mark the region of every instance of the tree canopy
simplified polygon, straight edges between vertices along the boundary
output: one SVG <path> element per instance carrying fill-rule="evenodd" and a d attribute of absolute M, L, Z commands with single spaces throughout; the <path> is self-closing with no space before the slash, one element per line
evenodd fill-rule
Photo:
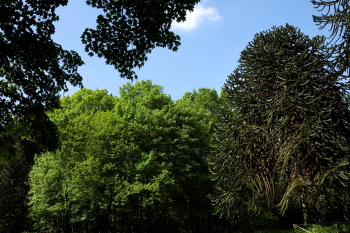
<path fill-rule="evenodd" d="M 242 52 L 239 61 L 239 65 L 227 79 L 224 88 L 230 109 L 222 113 L 216 132 L 218 153 L 213 159 L 214 167 L 219 190 L 215 200 L 221 214 L 237 221 L 268 209 L 272 210 L 278 208 L 283 214 L 290 208 L 294 208 L 294 215 L 303 216 L 304 221 L 322 222 L 343 219 L 346 214 L 348 181 L 349 173 L 348 161 L 349 157 L 349 99 L 347 86 L 338 80 L 338 73 L 329 61 L 329 55 L 323 51 L 325 38 L 318 36 L 310 38 L 295 27 L 287 25 L 258 33 Z"/>
<path fill-rule="evenodd" d="M 55 152 L 49 152 L 38 157 L 30 175 L 30 214 L 37 228 L 42 230 L 69 229 L 74 230 L 98 229 L 105 232 L 113 232 L 117 230 L 123 232 L 176 232 L 180 229 L 195 232 L 205 232 L 208 227 L 207 222 L 211 214 L 211 204 L 207 195 L 212 191 L 212 185 L 206 159 L 211 151 L 210 140 L 212 122 L 214 119 L 211 110 L 189 101 L 187 95 L 176 103 L 167 95 L 163 93 L 162 87 L 153 84 L 148 80 L 133 84 L 129 83 L 120 88 L 120 97 L 113 97 L 104 90 L 94 91 L 83 89 L 71 96 L 62 98 L 62 108 L 50 114 L 52 120 L 58 125 L 61 135 L 62 148 Z M 211 93 L 209 102 L 214 103 L 220 101 L 214 90 L 202 89 L 197 93 Z"/>
<path fill-rule="evenodd" d="M 81 77 L 76 70 L 83 64 L 77 52 L 65 50 L 51 39 L 54 29 L 53 22 L 59 19 L 54 10 L 61 5 L 65 5 L 68 1 L 22 1 L 1 1 L 0 6 L 0 100 L 0 112 L 1 116 L 0 123 L 1 160 L 8 160 L 12 153 L 9 149 L 14 142 L 25 138 L 31 141 L 37 141 L 39 151 L 44 148 L 52 149 L 57 147 L 57 133 L 55 127 L 47 118 L 45 111 L 58 107 L 58 94 L 63 90 L 67 90 L 67 83 L 74 85 L 81 85 Z"/>
<path fill-rule="evenodd" d="M 178 22 L 185 21 L 186 17 L 186 11 L 192 11 L 195 5 L 200 0 L 159 0 L 137 1 L 133 0 L 113 1 L 105 1 L 87 0 L 86 3 L 91 6 L 103 10 L 104 14 L 98 16 L 96 29 L 86 29 L 82 35 L 82 42 L 86 45 L 85 50 L 91 55 L 95 54 L 106 59 L 106 63 L 114 66 L 120 73 L 122 77 L 132 79 L 138 77 L 132 69 L 142 67 L 147 59 L 147 54 L 151 52 L 155 47 L 166 47 L 176 52 L 180 44 L 180 37 L 170 30 L 173 19 Z"/>
<path fill-rule="evenodd" d="M 82 86 L 82 78 L 78 72 L 78 67 L 84 63 L 75 51 L 67 51 L 51 39 L 55 31 L 54 22 L 59 20 L 59 16 L 55 12 L 58 7 L 68 5 L 68 0 L 33 1 L 27 0 L 5 0 L 0 2 L 0 74 L 0 113 L 2 117 L 0 121 L 0 140 L 2 147 L 0 153 L 1 161 L 8 161 L 13 151 L 12 143 L 24 139 L 37 142 L 39 151 L 57 148 L 57 130 L 47 117 L 46 111 L 58 107 L 59 94 L 67 90 L 67 84 Z M 194 6 L 200 0 L 187 0 L 165 1 L 161 0 L 139 1 L 130 0 L 116 1 L 105 1 L 89 0 L 85 2 L 92 7 L 102 9 L 104 13 L 97 17 L 97 25 L 95 29 L 90 28 L 82 32 L 82 40 L 89 55 L 95 54 L 106 59 L 106 63 L 114 66 L 120 73 L 121 77 L 132 79 L 137 78 L 134 68 L 143 66 L 148 54 L 154 47 L 167 47 L 175 52 L 180 44 L 180 38 L 169 29 L 173 20 L 184 22 L 187 10 L 193 10 Z"/>
<path fill-rule="evenodd" d="M 312 17 L 320 29 L 330 27 L 331 34 L 329 38 L 318 36 L 311 38 L 289 24 L 258 33 L 241 53 L 238 66 L 228 78 L 219 98 L 215 90 L 204 88 L 187 93 L 176 102 L 157 85 L 148 80 L 122 85 L 118 97 L 108 94 L 107 90 L 91 90 L 83 88 L 75 94 L 60 99 L 60 93 L 67 91 L 67 84 L 83 87 L 78 70 L 84 63 L 75 51 L 68 51 L 51 39 L 55 31 L 54 23 L 60 19 L 55 9 L 68 4 L 68 0 L 2 0 L 0 4 L 0 158 L 0 232 L 42 231 L 49 232 L 229 232 L 233 222 L 236 231 L 274 225 L 287 216 L 295 222 L 327 223 L 348 220 L 350 204 L 349 184 L 350 180 L 350 99 L 346 73 L 350 71 L 349 54 L 350 23 L 349 0 L 311 0 L 322 15 Z M 96 21 L 96 28 L 87 28 L 80 37 L 88 55 L 103 58 L 119 72 L 122 78 L 137 79 L 135 69 L 144 66 L 148 55 L 155 47 L 165 47 L 176 52 L 180 45 L 180 37 L 170 30 L 172 21 L 185 21 L 186 11 L 191 11 L 200 0 L 118 0 L 112 1 L 86 0 L 86 5 L 102 10 Z M 220 221 L 212 216 L 213 211 L 232 222 Z"/>

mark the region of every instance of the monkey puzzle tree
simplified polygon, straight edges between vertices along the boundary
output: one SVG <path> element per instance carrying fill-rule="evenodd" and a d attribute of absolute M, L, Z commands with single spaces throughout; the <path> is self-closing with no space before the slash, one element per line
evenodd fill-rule
<path fill-rule="evenodd" d="M 338 69 L 342 72 L 350 69 L 350 7 L 349 0 L 338 0 L 334 1 L 326 0 L 313 0 L 311 1 L 317 9 L 321 12 L 327 12 L 319 16 L 313 16 L 313 19 L 320 28 L 320 29 L 324 29 L 325 27 L 330 26 L 331 36 L 330 34 L 331 42 L 329 49 L 334 51 L 336 55 L 334 60 L 334 64 L 337 65 Z"/>
<path fill-rule="evenodd" d="M 350 119 L 347 87 L 338 80 L 338 74 L 329 61 L 330 55 L 323 52 L 325 38 L 317 36 L 310 38 L 295 27 L 288 25 L 274 28 L 257 34 L 241 53 L 238 67 L 228 78 L 224 86 L 228 102 L 232 109 L 222 112 L 216 134 L 218 154 L 213 157 L 214 168 L 218 185 L 218 194 L 214 199 L 222 215 L 238 220 L 259 212 L 263 209 L 279 209 L 283 215 L 287 209 L 292 207 L 300 210 L 300 215 L 304 221 L 331 221 L 341 219 L 346 212 L 346 206 L 348 206 L 349 168 L 348 164 L 350 131 L 349 126 Z"/>

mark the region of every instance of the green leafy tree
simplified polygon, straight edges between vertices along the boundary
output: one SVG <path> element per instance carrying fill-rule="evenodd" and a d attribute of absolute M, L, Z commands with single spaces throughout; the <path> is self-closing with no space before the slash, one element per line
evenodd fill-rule
<path fill-rule="evenodd" d="M 68 5 L 68 0 L 33 1 L 27 0 L 5 0 L 0 2 L 0 112 L 1 116 L 0 123 L 0 163 L 7 163 L 18 155 L 26 156 L 15 146 L 32 144 L 30 148 L 22 148 L 26 150 L 36 149 L 35 153 L 56 150 L 59 145 L 57 128 L 48 117 L 47 112 L 59 107 L 59 94 L 63 91 L 67 91 L 67 84 L 82 87 L 82 79 L 77 70 L 84 63 L 75 51 L 64 50 L 61 45 L 54 42 L 51 36 L 55 31 L 54 22 L 59 21 L 59 16 L 54 12 L 58 7 Z M 155 47 L 167 47 L 175 52 L 180 44 L 180 37 L 170 31 L 171 20 L 184 21 L 187 10 L 193 10 L 194 4 L 200 0 L 187 0 L 165 1 L 161 0 L 143 1 L 124 0 L 120 1 L 104 1 L 90 0 L 85 2 L 91 6 L 103 10 L 104 14 L 97 17 L 97 29 L 86 29 L 82 36 L 82 42 L 86 45 L 85 49 L 91 56 L 95 54 L 106 59 L 106 63 L 113 65 L 120 72 L 121 76 L 131 79 L 137 78 L 134 68 L 143 66 L 148 54 Z M 34 161 L 23 158 L 30 167 Z"/>
<path fill-rule="evenodd" d="M 201 109 L 206 112 L 207 112 L 209 118 L 210 115 L 213 118 L 212 121 L 215 121 L 215 117 L 221 109 L 225 107 L 225 104 L 222 96 L 218 96 L 216 90 L 207 88 L 200 88 L 198 91 L 194 90 L 191 92 L 186 92 L 183 96 L 182 98 L 177 101 L 177 104 L 183 104 L 189 107 L 192 107 Z"/>
<path fill-rule="evenodd" d="M 7 161 L 12 157 L 11 146 L 18 137 L 25 137 L 38 144 L 40 151 L 47 149 L 51 150 L 57 148 L 58 141 L 56 129 L 46 116 L 46 111 L 58 107 L 60 93 L 67 90 L 67 84 L 82 86 L 82 78 L 76 69 L 84 63 L 75 51 L 64 50 L 61 45 L 54 42 L 51 37 L 55 30 L 54 22 L 59 20 L 59 16 L 55 12 L 56 8 L 68 4 L 68 0 L 54 0 L 41 2 L 16 0 L 16 1 L 5 0 L 0 2 L 0 43 L 1 47 L 0 58 L 0 112 L 2 117 L 0 121 L 0 140 L 2 147 L 0 151 L 1 161 Z M 165 1 L 161 0 L 143 1 L 124 0 L 120 1 L 106 1 L 88 0 L 87 4 L 95 8 L 102 9 L 105 14 L 97 16 L 97 25 L 95 29 L 90 28 L 85 30 L 82 35 L 82 41 L 86 46 L 86 50 L 91 56 L 95 54 L 106 59 L 106 63 L 114 66 L 120 73 L 121 77 L 132 79 L 137 78 L 133 68 L 142 67 L 147 59 L 147 55 L 154 47 L 167 47 L 175 52 L 180 44 L 180 37 L 174 34 L 170 29 L 173 19 L 179 22 L 185 20 L 186 10 L 193 10 L 194 6 L 200 0 L 187 0 Z M 14 131 L 12 125 L 20 125 L 20 129 Z"/>
<path fill-rule="evenodd" d="M 331 32 L 330 38 L 331 40 L 328 48 L 331 52 L 335 54 L 334 64 L 336 65 L 339 70 L 341 74 L 345 71 L 350 71 L 350 6 L 348 0 L 324 1 L 326 0 L 312 0 L 313 5 L 322 13 L 321 16 L 313 16 L 313 19 L 319 27 L 321 29 L 328 28 Z"/>
<path fill-rule="evenodd" d="M 68 197 L 70 185 L 70 180 L 75 177 L 74 170 L 75 164 L 86 160 L 84 145 L 88 143 L 91 136 L 91 117 L 99 112 L 105 112 L 113 109 L 115 102 L 115 97 L 108 95 L 106 90 L 101 90 L 93 91 L 86 89 L 82 89 L 77 93 L 70 97 L 65 97 L 61 104 L 62 108 L 56 110 L 50 113 L 51 120 L 55 122 L 60 130 L 60 140 L 62 141 L 61 150 L 54 153 L 48 153 L 42 158 L 37 158 L 35 169 L 36 173 L 31 179 L 32 184 L 30 194 L 35 193 L 30 201 L 37 204 L 35 210 L 36 215 L 31 216 L 35 222 L 35 226 L 57 231 L 61 228 L 68 232 L 71 227 L 72 205 L 69 201 Z M 77 228 L 83 226 L 73 226 Z"/>
<path fill-rule="evenodd" d="M 214 200 L 221 214 L 236 221 L 249 224 L 258 215 L 278 208 L 283 215 L 289 209 L 294 209 L 294 215 L 305 221 L 323 222 L 339 220 L 346 218 L 348 205 L 349 171 L 348 163 L 349 155 L 349 102 L 347 86 L 338 80 L 338 73 L 331 65 L 328 54 L 323 52 L 325 38 L 317 36 L 310 38 L 289 24 L 283 27 L 274 27 L 270 30 L 258 33 L 242 52 L 239 61 L 239 66 L 228 78 L 224 87 L 230 110 L 222 112 L 216 132 L 218 151 L 213 158 L 214 165 L 213 169 L 218 183 L 218 193 Z"/>
<path fill-rule="evenodd" d="M 62 148 L 54 153 L 47 153 L 37 158 L 31 174 L 30 215 L 38 229 L 55 231 L 60 228 L 75 231 L 101 230 L 105 232 L 119 231 L 124 232 L 174 232 L 181 231 L 204 232 L 208 229 L 208 220 L 211 214 L 211 205 L 208 195 L 212 189 L 212 185 L 206 160 L 211 150 L 210 143 L 211 123 L 213 117 L 207 109 L 191 104 L 187 97 L 174 103 L 169 96 L 164 94 L 162 87 L 153 84 L 149 81 L 141 81 L 133 85 L 129 83 L 121 87 L 119 98 L 109 96 L 106 92 L 83 89 L 72 96 L 62 99 L 62 109 L 57 110 L 51 114 L 51 119 L 58 124 L 61 134 Z M 208 90 L 202 93 L 215 93 Z"/>

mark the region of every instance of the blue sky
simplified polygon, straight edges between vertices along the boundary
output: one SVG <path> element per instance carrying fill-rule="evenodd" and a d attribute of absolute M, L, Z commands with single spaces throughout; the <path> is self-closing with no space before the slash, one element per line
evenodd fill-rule
<path fill-rule="evenodd" d="M 279 26 L 287 23 L 300 28 L 302 32 L 310 36 L 321 35 L 329 35 L 327 30 L 319 30 L 312 20 L 312 15 L 319 14 L 309 0 L 246 0 L 242 1 L 236 0 L 202 0 L 196 7 L 194 12 L 190 13 L 188 19 L 185 23 L 173 25 L 174 32 L 181 36 L 181 46 L 177 52 L 173 52 L 164 48 L 157 48 L 150 54 L 144 67 L 136 71 L 140 80 L 151 79 L 154 84 L 163 85 L 165 93 L 170 95 L 175 100 L 180 98 L 186 92 L 203 87 L 215 89 L 219 92 L 226 80 L 228 75 L 236 68 L 240 53 L 257 32 L 269 29 L 274 25 Z M 53 39 L 67 50 L 74 50 L 79 53 L 85 63 L 79 70 L 83 78 L 84 87 L 92 89 L 106 89 L 114 95 L 118 95 L 119 87 L 130 80 L 121 79 L 118 72 L 111 66 L 105 64 L 105 59 L 96 57 L 89 57 L 84 50 L 84 46 L 81 42 L 80 37 L 85 28 L 95 27 L 96 16 L 101 12 L 86 5 L 84 0 L 71 0 L 66 7 L 61 7 L 56 10 L 61 19 L 55 24 L 56 30 Z M 71 87 L 68 94 L 76 92 L 79 88 Z"/>

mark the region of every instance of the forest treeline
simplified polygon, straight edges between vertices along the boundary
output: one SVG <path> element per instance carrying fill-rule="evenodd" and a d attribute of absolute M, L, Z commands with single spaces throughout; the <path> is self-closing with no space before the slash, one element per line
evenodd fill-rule
<path fill-rule="evenodd" d="M 174 100 L 164 92 L 162 87 L 149 80 L 126 84 L 120 87 L 119 96 L 113 96 L 106 90 L 91 90 L 83 88 L 71 96 L 59 97 L 58 92 L 66 89 L 66 82 L 81 85 L 81 78 L 76 69 L 82 62 L 78 54 L 64 50 L 50 39 L 53 29 L 50 25 L 59 19 L 53 10 L 68 1 L 46 1 L 35 7 L 31 1 L 19 1 L 15 4 L 4 1 L 1 6 L 5 9 L 0 26 L 0 43 L 9 44 L 0 54 L 1 123 L 0 130 L 0 232 L 114 232 L 131 233 L 148 232 L 191 233 L 206 232 L 250 232 L 261 229 L 288 228 L 294 223 L 312 223 L 324 225 L 336 222 L 349 222 L 350 152 L 349 45 L 349 1 L 311 1 L 320 10 L 333 9 L 313 20 L 322 28 L 331 24 L 331 42 L 322 36 L 309 37 L 295 27 L 288 24 L 257 33 L 241 53 L 237 68 L 227 77 L 220 94 L 208 87 L 186 93 L 178 100 Z M 149 51 L 157 45 L 176 50 L 179 45 L 179 38 L 166 28 L 173 19 L 184 20 L 184 13 L 198 1 L 192 0 L 185 6 L 178 8 L 179 3 L 172 3 L 156 9 L 150 4 L 141 7 L 131 0 L 106 4 L 100 1 L 86 1 L 94 7 L 106 8 L 106 19 L 100 19 L 97 31 L 90 29 L 84 32 L 87 50 L 104 57 L 126 77 L 135 78 L 131 68 L 142 66 Z M 143 14 L 145 8 L 162 12 L 164 22 L 151 29 L 144 25 L 146 35 L 135 33 L 134 43 L 141 45 L 140 51 L 127 50 L 121 60 L 113 60 L 110 53 L 98 41 L 104 31 L 103 22 L 113 21 L 113 9 L 129 8 L 128 17 L 150 20 L 154 18 Z M 45 48 L 45 60 L 31 50 L 36 46 Z M 124 29 L 138 21 L 122 21 L 120 25 Z M 131 42 L 118 33 L 121 38 L 119 48 Z M 34 38 L 30 47 L 23 47 L 30 36 Z M 31 25 L 18 20 L 21 14 Z M 115 32 L 108 30 L 106 38 Z M 34 21 L 38 15 L 42 21 Z M 27 59 L 22 55 L 27 54 L 31 59 Z"/>
<path fill-rule="evenodd" d="M 108 95 L 106 90 L 92 91 L 84 88 L 70 97 L 64 97 L 61 102 L 62 108 L 50 114 L 52 120 L 58 125 L 62 144 L 60 150 L 38 156 L 30 175 L 31 188 L 29 194 L 30 217 L 34 220 L 36 227 L 43 230 L 73 232 L 203 232 L 212 224 L 211 216 L 212 207 L 208 196 L 213 190 L 207 159 L 211 150 L 210 145 L 210 135 L 213 129 L 213 114 L 219 105 L 219 98 L 214 90 L 201 89 L 197 92 L 188 93 L 180 100 L 174 101 L 162 91 L 162 87 L 153 84 L 149 81 L 140 81 L 133 85 L 129 83 L 120 88 L 120 97 Z"/>

